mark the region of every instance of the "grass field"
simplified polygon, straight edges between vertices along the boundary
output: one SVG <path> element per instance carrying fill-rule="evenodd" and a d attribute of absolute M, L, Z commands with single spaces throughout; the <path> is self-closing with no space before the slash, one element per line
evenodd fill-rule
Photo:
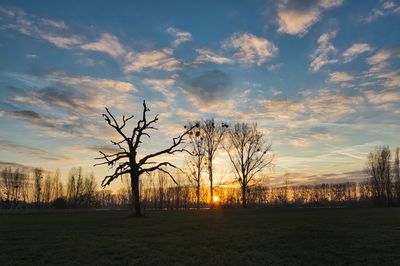
<path fill-rule="evenodd" d="M 0 265 L 190 265 L 375 265 L 400 265 L 400 209 L 252 209 L 246 210 L 234 209 L 220 210 L 182 211 L 148 211 L 145 218 L 138 219 L 128 218 L 128 212 L 120 211 L 55 212 L 33 213 L 0 213 Z"/>

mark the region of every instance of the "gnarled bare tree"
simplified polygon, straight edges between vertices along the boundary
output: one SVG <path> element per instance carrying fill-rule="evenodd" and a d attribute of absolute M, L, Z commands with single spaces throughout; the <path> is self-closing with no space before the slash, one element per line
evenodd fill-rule
<path fill-rule="evenodd" d="M 132 205 L 134 206 L 135 216 L 141 216 L 141 212 L 139 188 L 139 183 L 140 177 L 144 174 L 148 174 L 157 170 L 164 172 L 176 183 L 172 175 L 164 167 L 169 166 L 177 170 L 175 165 L 167 161 L 161 162 L 154 162 L 160 155 L 171 154 L 178 152 L 187 151 L 183 148 L 179 148 L 184 141 L 185 136 L 194 128 L 199 127 L 198 123 L 189 127 L 185 127 L 185 131 L 180 136 L 173 138 L 172 143 L 169 147 L 154 153 L 148 154 L 138 159 L 138 150 L 142 142 L 142 138 L 146 137 L 150 138 L 149 130 L 156 130 L 154 125 L 158 120 L 158 114 L 151 120 L 147 120 L 147 114 L 150 110 L 146 105 L 146 101 L 143 101 L 143 110 L 141 119 L 137 121 L 137 125 L 129 135 L 123 131 L 128 121 L 135 116 L 122 117 L 122 123 L 118 123 L 117 120 L 106 107 L 106 113 L 102 115 L 110 127 L 116 130 L 118 134 L 122 137 L 122 141 L 110 141 L 120 150 L 116 153 L 112 154 L 107 154 L 101 151 L 101 157 L 95 158 L 105 161 L 94 165 L 107 165 L 113 168 L 115 167 L 114 173 L 105 177 L 102 182 L 102 187 L 105 187 L 117 178 L 125 174 L 129 174 L 133 196 L 133 200 Z"/>
<path fill-rule="evenodd" d="M 228 132 L 228 136 L 227 143 L 224 147 L 227 152 L 233 167 L 236 179 L 240 184 L 242 192 L 242 207 L 246 208 L 247 204 L 246 195 L 249 186 L 259 172 L 260 173 L 265 168 L 271 166 L 274 158 L 271 150 L 272 144 L 265 142 L 263 138 L 264 136 L 262 132 L 257 129 L 257 124 L 250 125 L 246 123 L 236 123 Z"/>

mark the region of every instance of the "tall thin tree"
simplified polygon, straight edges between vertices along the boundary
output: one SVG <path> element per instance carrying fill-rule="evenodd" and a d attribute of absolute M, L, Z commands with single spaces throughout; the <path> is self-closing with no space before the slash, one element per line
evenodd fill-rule
<path fill-rule="evenodd" d="M 205 151 L 207 160 L 207 169 L 209 177 L 210 185 L 210 206 L 213 207 L 213 200 L 214 190 L 213 186 L 214 182 L 213 171 L 213 161 L 216 153 L 220 145 L 223 140 L 229 124 L 222 122 L 216 122 L 213 117 L 212 119 L 202 121 L 201 126 L 202 133 L 204 140 Z"/>
<path fill-rule="evenodd" d="M 195 182 L 196 188 L 196 208 L 199 209 L 200 207 L 200 199 L 201 179 L 202 173 L 204 166 L 204 162 L 206 153 L 205 148 L 205 143 L 202 132 L 200 127 L 198 129 L 189 133 L 190 141 L 190 158 L 188 162 L 189 174 L 190 180 Z M 199 122 L 194 122 L 188 126 L 191 127 L 195 124 L 199 124 Z"/>
<path fill-rule="evenodd" d="M 237 123 L 229 129 L 227 141 L 224 147 L 228 154 L 230 160 L 233 166 L 235 176 L 241 187 L 242 197 L 242 207 L 246 209 L 247 203 L 246 195 L 249 187 L 254 180 L 257 174 L 259 174 L 263 169 L 272 166 L 274 157 L 271 150 L 272 144 L 265 141 L 263 133 L 257 128 L 257 124 Z"/>

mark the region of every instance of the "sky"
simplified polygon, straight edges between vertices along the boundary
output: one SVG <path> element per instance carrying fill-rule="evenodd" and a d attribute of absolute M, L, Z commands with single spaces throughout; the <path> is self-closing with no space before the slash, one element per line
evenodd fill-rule
<path fill-rule="evenodd" d="M 343 0 L 271 1 L 183 1 L 0 1 L 0 166 L 19 164 L 54 171 L 59 168 L 65 177 L 71 167 L 81 167 L 87 172 L 95 172 L 99 182 L 110 170 L 104 167 L 93 167 L 99 150 L 113 151 L 109 140 L 119 138 L 108 126 L 101 116 L 106 106 L 116 115 L 140 115 L 143 100 L 147 101 L 151 116 L 160 113 L 159 130 L 142 144 L 141 155 L 168 146 L 172 137 L 181 133 L 185 124 L 196 119 L 214 117 L 220 121 L 257 123 L 272 147 L 276 157 L 273 168 L 264 172 L 271 184 L 280 185 L 285 175 L 294 184 L 352 181 L 365 177 L 362 172 L 367 154 L 379 145 L 399 146 L 400 125 L 400 1 L 347 1 Z M 228 181 L 232 170 L 222 149 L 216 157 L 217 177 Z M 175 155 L 171 160 L 184 168 L 184 155 Z"/>

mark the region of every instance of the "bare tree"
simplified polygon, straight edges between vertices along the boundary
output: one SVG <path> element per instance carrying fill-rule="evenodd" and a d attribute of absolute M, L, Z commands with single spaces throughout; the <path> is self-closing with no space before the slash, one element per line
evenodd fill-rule
<path fill-rule="evenodd" d="M 68 179 L 67 184 L 67 197 L 69 205 L 73 207 L 78 207 L 82 198 L 84 187 L 82 169 L 81 167 L 75 168 L 75 167 L 70 170 Z"/>
<path fill-rule="evenodd" d="M 224 147 L 227 152 L 233 167 L 236 180 L 240 183 L 242 195 L 242 207 L 246 209 L 247 203 L 246 198 L 246 194 L 249 186 L 256 176 L 258 174 L 264 169 L 272 166 L 272 164 L 274 157 L 271 150 L 272 144 L 264 141 L 262 132 L 257 129 L 257 124 L 237 123 L 228 131 L 228 140 Z"/>
<path fill-rule="evenodd" d="M 60 171 L 61 170 L 57 169 L 54 175 L 54 179 L 53 186 L 54 186 L 53 191 L 54 191 L 53 200 L 55 200 L 61 197 L 63 197 L 64 191 L 63 184 L 60 179 Z"/>
<path fill-rule="evenodd" d="M 164 207 L 165 194 L 167 179 L 166 181 L 166 176 L 165 172 L 159 171 L 158 172 L 158 182 L 159 200 L 159 208 L 162 210 Z"/>
<path fill-rule="evenodd" d="M 391 190 L 391 152 L 389 146 L 383 146 L 381 147 L 377 147 L 374 151 L 369 154 L 366 166 L 366 173 L 370 176 L 373 195 L 376 200 L 379 204 L 383 204 L 389 206 L 391 199 L 392 195 Z"/>
<path fill-rule="evenodd" d="M 169 147 L 154 153 L 148 154 L 138 159 L 138 150 L 142 142 L 142 138 L 146 137 L 150 138 L 149 130 L 155 130 L 154 124 L 158 121 L 158 114 L 151 120 L 147 120 L 147 114 L 150 110 L 146 105 L 145 101 L 143 101 L 143 107 L 142 118 L 138 121 L 136 126 L 129 135 L 123 131 L 128 121 L 135 116 L 122 117 L 122 123 L 119 123 L 106 107 L 106 112 L 103 116 L 109 126 L 113 128 L 123 139 L 119 141 L 111 141 L 120 151 L 111 155 L 100 151 L 102 157 L 96 158 L 105 161 L 96 165 L 106 164 L 112 168 L 115 168 L 114 173 L 105 177 L 101 183 L 104 188 L 117 178 L 125 174 L 129 174 L 131 179 L 131 184 L 134 202 L 135 216 L 141 216 L 140 198 L 139 189 L 139 182 L 140 178 L 143 174 L 150 173 L 157 170 L 164 172 L 174 180 L 173 176 L 163 167 L 169 166 L 173 168 L 178 168 L 173 164 L 167 161 L 159 162 L 154 162 L 159 156 L 179 152 L 185 151 L 185 148 L 178 148 L 184 141 L 185 136 L 194 128 L 200 126 L 197 124 L 187 128 L 180 136 L 173 138 L 172 143 Z"/>
<path fill-rule="evenodd" d="M 394 175 L 394 179 L 395 187 L 394 192 L 396 196 L 398 203 L 400 203 L 400 162 L 399 157 L 400 149 L 398 146 L 395 150 L 395 158 L 393 167 Z"/>
<path fill-rule="evenodd" d="M 6 203 L 8 207 L 12 208 L 16 208 L 21 200 L 25 203 L 27 198 L 26 191 L 28 185 L 28 181 L 27 176 L 23 170 L 18 168 L 14 169 L 9 167 L 2 170 L 0 178 L 0 192 L 2 195 L 0 198 L 4 198 Z"/>
<path fill-rule="evenodd" d="M 53 189 L 54 187 L 54 183 L 53 185 L 54 179 L 48 172 L 44 180 L 43 187 L 42 200 L 44 204 L 44 205 L 48 207 L 52 198 L 54 193 Z"/>
<path fill-rule="evenodd" d="M 41 203 L 42 185 L 43 173 L 42 169 L 38 168 L 35 168 L 34 171 L 34 198 L 36 203 L 36 207 L 39 208 Z"/>
<path fill-rule="evenodd" d="M 214 190 L 213 185 L 213 161 L 217 150 L 218 150 L 227 130 L 228 126 L 225 122 L 215 122 L 214 118 L 207 120 L 203 120 L 201 124 L 202 133 L 204 140 L 205 152 L 207 160 L 207 169 L 209 177 L 210 185 L 210 206 L 213 207 L 213 194 Z"/>
<path fill-rule="evenodd" d="M 204 162 L 206 153 L 205 148 L 205 141 L 202 133 L 200 128 L 196 130 L 189 132 L 190 142 L 190 157 L 188 162 L 189 174 L 190 181 L 194 181 L 196 188 L 196 208 L 199 209 L 200 205 L 200 198 L 201 180 L 201 176 L 204 166 Z M 193 123 L 198 125 L 198 122 Z M 188 125 L 193 127 L 193 124 Z"/>

